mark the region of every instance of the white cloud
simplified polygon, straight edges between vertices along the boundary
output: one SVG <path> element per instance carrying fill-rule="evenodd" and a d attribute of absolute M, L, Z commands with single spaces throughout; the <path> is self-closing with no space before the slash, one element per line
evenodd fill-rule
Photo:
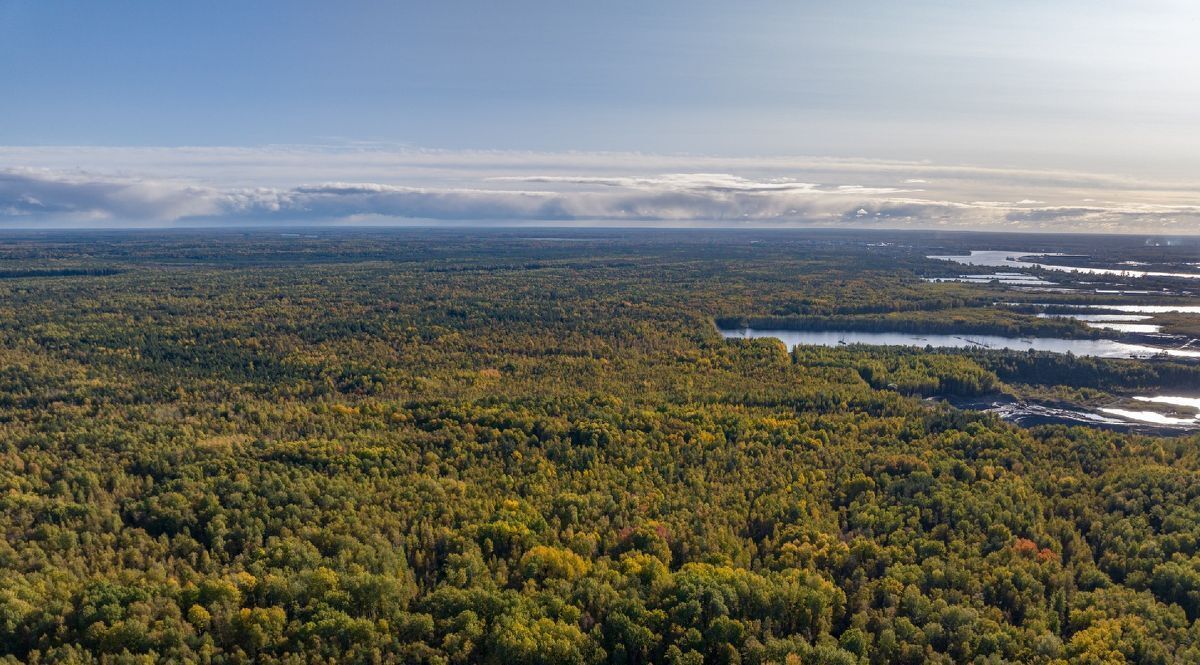
<path fill-rule="evenodd" d="M 1104 175 L 978 168 L 910 162 L 800 158 L 743 158 L 615 153 L 452 152 L 389 148 L 284 146 L 260 148 L 0 148 L 0 225 L 72 224 L 85 225 L 247 223 L 304 223 L 423 220 L 452 222 L 818 225 L 990 228 L 1077 231 L 1127 231 L 1200 232 L 1200 201 L 1187 184 L 1143 182 Z"/>

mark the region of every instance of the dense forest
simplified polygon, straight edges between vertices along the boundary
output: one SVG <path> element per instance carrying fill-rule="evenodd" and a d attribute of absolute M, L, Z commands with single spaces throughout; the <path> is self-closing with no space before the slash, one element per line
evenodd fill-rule
<path fill-rule="evenodd" d="M 1199 385 L 1200 369 L 1186 362 L 1112 361 L 1042 354 L 802 347 L 790 352 L 775 340 L 722 340 L 715 320 L 790 319 L 967 322 L 976 329 L 1085 331 L 1075 323 L 992 308 L 992 287 L 921 280 L 953 269 L 925 259 L 913 236 L 882 244 L 851 235 L 500 230 L 54 234 L 0 238 L 0 663 L 573 663 L 577 664 L 1200 663 L 1200 436 L 1165 438 L 1056 425 L 1025 429 L 925 397 L 983 394 L 1022 385 L 1091 387 Z"/>

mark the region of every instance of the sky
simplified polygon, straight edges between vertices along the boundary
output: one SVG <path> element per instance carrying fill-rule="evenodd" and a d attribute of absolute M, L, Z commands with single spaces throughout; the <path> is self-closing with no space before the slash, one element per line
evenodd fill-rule
<path fill-rule="evenodd" d="M 0 0 L 0 226 L 459 222 L 571 224 L 865 225 L 993 229 L 1200 232 L 1200 4 L 1183 0 L 770 1 L 546 2 L 536 0 L 409 2 L 177 2 Z"/>

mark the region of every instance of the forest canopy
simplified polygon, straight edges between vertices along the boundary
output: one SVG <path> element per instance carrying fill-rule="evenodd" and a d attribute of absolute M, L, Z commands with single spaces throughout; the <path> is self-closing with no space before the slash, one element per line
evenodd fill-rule
<path fill-rule="evenodd" d="M 801 347 L 792 352 L 773 340 L 723 340 L 713 323 L 723 317 L 908 326 L 952 312 L 975 329 L 1081 331 L 1072 323 L 986 308 L 995 298 L 974 285 L 922 281 L 931 266 L 918 249 L 836 234 L 746 235 L 741 233 L 326 231 L 299 238 L 267 233 L 85 234 L 0 240 L 0 663 L 575 663 L 579 664 L 1200 663 L 1200 437 L 1164 438 L 1068 426 L 1022 427 L 923 398 L 990 394 L 1016 385 L 1115 387 L 1196 384 L 1197 366 L 1035 354 Z"/>

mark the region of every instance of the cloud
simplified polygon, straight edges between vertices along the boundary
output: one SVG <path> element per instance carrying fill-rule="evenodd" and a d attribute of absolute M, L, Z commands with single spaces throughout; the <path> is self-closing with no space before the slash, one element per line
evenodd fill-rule
<path fill-rule="evenodd" d="M 90 221 L 132 222 L 229 221 L 332 221 L 359 216 L 456 221 L 701 221 L 818 221 L 838 218 L 844 211 L 867 205 L 886 207 L 887 200 L 875 198 L 908 190 L 850 185 L 824 186 L 810 183 L 777 181 L 760 182 L 725 174 L 671 174 L 659 177 L 607 179 L 540 177 L 507 179 L 525 184 L 581 184 L 598 186 L 587 190 L 440 188 L 419 188 L 373 183 L 330 183 L 287 188 L 223 189 L 178 183 L 24 170 L 0 172 L 0 207 L 10 215 Z"/>
<path fill-rule="evenodd" d="M 822 225 L 1083 231 L 1200 232 L 1200 201 L 1187 185 L 1147 183 L 1112 176 L 944 166 L 919 163 L 805 158 L 733 158 L 594 153 L 455 152 L 386 148 L 291 147 L 253 148 L 0 148 L 0 223 L 10 226 L 83 225 L 87 226 L 397 222 L 694 224 L 703 225 Z"/>
<path fill-rule="evenodd" d="M 0 169 L 0 215 L 105 219 L 149 219 L 172 220 L 219 213 L 219 193 L 206 188 L 136 179 L 115 179 L 28 169 Z"/>

